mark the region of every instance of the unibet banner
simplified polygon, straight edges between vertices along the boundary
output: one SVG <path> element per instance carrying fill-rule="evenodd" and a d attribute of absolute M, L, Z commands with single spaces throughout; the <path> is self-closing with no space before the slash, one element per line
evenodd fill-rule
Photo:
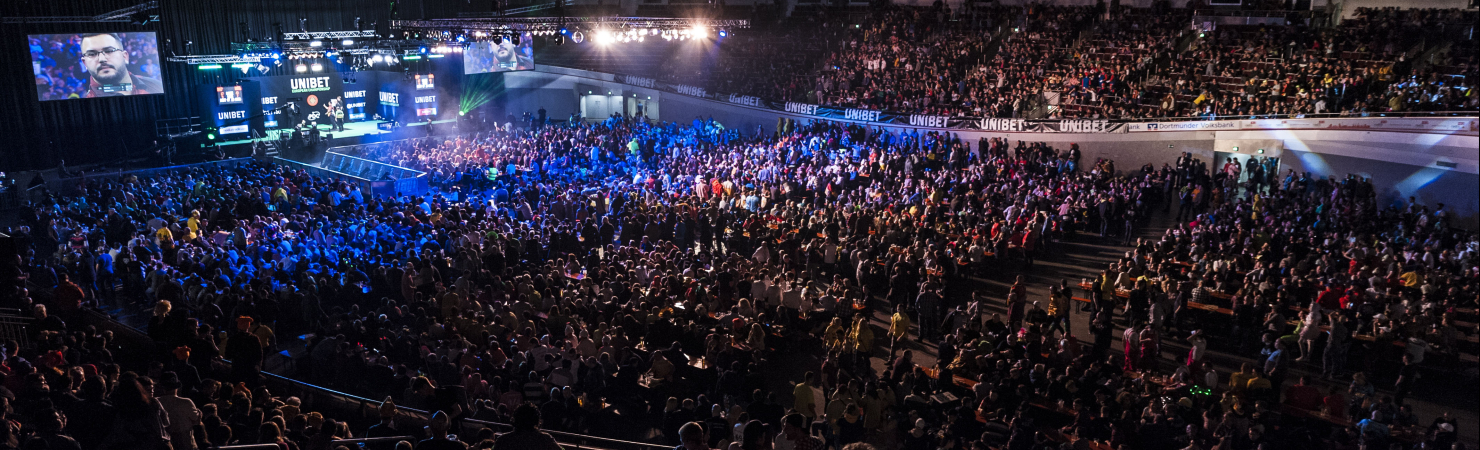
<path fill-rule="evenodd" d="M 297 125 L 330 124 L 331 103 L 345 103 L 343 79 L 337 74 L 304 74 L 262 77 L 255 78 L 261 85 L 262 106 L 265 110 L 285 105 L 292 101 L 297 107 L 297 115 L 287 111 L 272 117 L 279 127 L 291 127 Z"/>

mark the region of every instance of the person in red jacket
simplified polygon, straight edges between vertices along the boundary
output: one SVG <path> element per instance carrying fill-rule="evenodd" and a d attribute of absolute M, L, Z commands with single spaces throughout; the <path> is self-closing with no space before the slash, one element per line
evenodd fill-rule
<path fill-rule="evenodd" d="M 71 321 L 76 318 L 76 315 L 80 312 L 85 295 L 84 291 L 76 284 L 70 281 L 66 273 L 58 273 L 59 282 L 53 293 L 53 303 L 57 313 L 65 320 Z"/>
<path fill-rule="evenodd" d="M 1291 386 L 1285 391 L 1286 404 L 1298 408 L 1306 410 L 1319 410 L 1323 403 L 1323 399 L 1320 392 L 1317 387 L 1310 385 L 1309 377 L 1302 376 L 1296 385 Z"/>

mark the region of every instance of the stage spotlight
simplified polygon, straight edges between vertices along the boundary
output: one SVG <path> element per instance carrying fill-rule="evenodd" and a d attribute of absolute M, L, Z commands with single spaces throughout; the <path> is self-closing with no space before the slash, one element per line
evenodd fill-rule
<path fill-rule="evenodd" d="M 370 61 L 371 65 L 381 63 L 384 61 L 384 57 L 380 54 L 376 54 L 371 57 Z"/>
<path fill-rule="evenodd" d="M 419 49 L 420 53 L 424 53 L 422 54 L 428 53 L 428 49 L 429 50 L 426 46 L 421 46 Z"/>
<path fill-rule="evenodd" d="M 719 30 L 718 35 L 721 39 L 722 38 L 728 37 L 728 33 L 727 30 L 725 30 L 721 29 L 722 30 Z"/>
<path fill-rule="evenodd" d="M 295 66 L 295 71 L 298 73 L 303 73 L 308 71 L 308 69 L 307 65 L 300 63 Z"/>
<path fill-rule="evenodd" d="M 558 34 L 567 35 L 570 33 L 568 29 L 564 27 L 561 27 Z"/>
<path fill-rule="evenodd" d="M 320 40 L 315 40 L 310 42 L 310 47 L 315 47 L 315 48 L 323 46 L 323 42 Z"/>
<path fill-rule="evenodd" d="M 595 44 L 604 45 L 610 44 L 613 40 L 612 33 L 608 30 L 602 29 L 597 31 L 594 40 Z"/>
<path fill-rule="evenodd" d="M 565 36 L 563 35 L 556 35 L 554 38 L 555 45 L 560 46 L 558 45 L 563 45 L 565 40 Z"/>
<path fill-rule="evenodd" d="M 571 37 L 572 42 L 579 44 L 583 42 L 585 38 L 582 32 L 577 31 L 572 34 Z"/>
<path fill-rule="evenodd" d="M 354 41 L 351 39 L 346 39 L 342 41 L 342 45 L 346 47 L 348 47 L 354 45 Z"/>
<path fill-rule="evenodd" d="M 321 72 L 323 69 L 323 65 L 320 63 L 316 62 L 312 64 L 311 69 L 314 72 Z"/>
<path fill-rule="evenodd" d="M 268 72 L 269 68 L 266 66 L 262 64 L 258 64 L 256 67 L 258 71 L 264 73 Z"/>
<path fill-rule="evenodd" d="M 695 25 L 691 30 L 692 37 L 698 39 L 707 38 L 708 31 L 704 25 Z"/>

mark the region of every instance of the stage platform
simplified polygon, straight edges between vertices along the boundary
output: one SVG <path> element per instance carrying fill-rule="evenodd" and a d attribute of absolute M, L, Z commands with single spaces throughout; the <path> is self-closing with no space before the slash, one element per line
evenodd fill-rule
<path fill-rule="evenodd" d="M 429 132 L 427 123 L 422 122 L 405 125 L 388 130 L 380 130 L 377 121 L 354 122 L 345 124 L 345 131 L 329 131 L 329 126 L 323 124 L 318 127 L 321 136 L 328 145 L 323 148 L 329 148 L 423 137 L 434 135 L 444 135 L 460 133 L 457 121 L 453 119 L 434 121 Z M 249 147 L 255 140 L 249 139 L 225 141 L 218 144 L 226 149 L 229 154 L 242 156 L 250 155 Z M 267 137 L 261 139 L 275 141 L 280 133 L 291 133 L 292 129 L 270 130 Z"/>

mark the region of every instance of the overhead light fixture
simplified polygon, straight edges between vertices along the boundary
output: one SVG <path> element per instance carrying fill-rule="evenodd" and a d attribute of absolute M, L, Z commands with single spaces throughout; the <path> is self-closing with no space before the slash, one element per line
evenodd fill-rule
<path fill-rule="evenodd" d="M 579 31 L 575 31 L 577 32 L 572 33 L 571 38 L 572 42 L 579 44 L 584 42 L 585 38 L 584 34 Z"/>
<path fill-rule="evenodd" d="M 308 71 L 308 66 L 302 63 L 298 63 L 295 67 L 295 71 L 299 73 L 303 73 Z"/>
<path fill-rule="evenodd" d="M 703 25 L 696 25 L 690 30 L 693 37 L 697 39 L 707 38 L 708 29 Z"/>
<path fill-rule="evenodd" d="M 315 40 L 310 42 L 310 47 L 322 47 L 324 43 L 320 40 Z"/>
<path fill-rule="evenodd" d="M 381 63 L 384 61 L 384 57 L 380 54 L 374 54 L 370 59 L 370 63 L 372 64 L 376 64 Z"/>
<path fill-rule="evenodd" d="M 342 41 L 342 45 L 347 47 L 350 46 L 354 45 L 354 41 L 351 39 L 346 39 Z"/>
<path fill-rule="evenodd" d="M 321 72 L 323 69 L 323 65 L 320 63 L 316 62 L 312 64 L 311 69 L 314 72 Z"/>

